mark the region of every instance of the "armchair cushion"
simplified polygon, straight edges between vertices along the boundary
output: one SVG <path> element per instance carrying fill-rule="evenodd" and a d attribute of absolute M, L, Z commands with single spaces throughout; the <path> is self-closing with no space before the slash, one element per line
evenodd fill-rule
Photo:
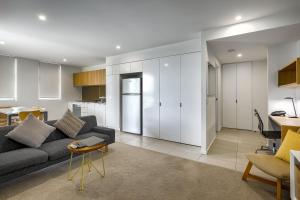
<path fill-rule="evenodd" d="M 290 175 L 290 167 L 289 163 L 280 159 L 279 159 L 272 155 L 256 154 L 251 154 L 247 155 L 247 157 L 250 162 L 259 169 L 265 173 L 277 178 L 281 179 L 285 179 L 285 180 L 289 179 Z"/>
<path fill-rule="evenodd" d="M 283 160 L 287 162 L 290 162 L 290 150 L 300 150 L 300 134 L 295 132 L 291 130 L 288 130 L 288 131 L 278 151 L 275 156 L 276 157 Z"/>

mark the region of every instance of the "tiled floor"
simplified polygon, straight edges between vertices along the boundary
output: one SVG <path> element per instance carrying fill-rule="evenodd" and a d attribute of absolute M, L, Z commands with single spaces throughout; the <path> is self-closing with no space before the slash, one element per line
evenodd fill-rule
<path fill-rule="evenodd" d="M 143 148 L 184 158 L 196 161 L 218 166 L 228 168 L 233 170 L 242 171 L 245 169 L 247 163 L 246 154 L 255 152 L 255 150 L 266 143 L 266 140 L 256 132 L 239 130 L 231 129 L 224 129 L 218 133 L 215 141 L 211 147 L 208 155 L 202 155 L 200 151 L 200 147 L 198 147 L 160 140 L 126 133 L 118 132 L 116 135 L 116 141 Z M 262 175 L 262 172 L 256 169 L 253 169 L 255 173 Z"/>

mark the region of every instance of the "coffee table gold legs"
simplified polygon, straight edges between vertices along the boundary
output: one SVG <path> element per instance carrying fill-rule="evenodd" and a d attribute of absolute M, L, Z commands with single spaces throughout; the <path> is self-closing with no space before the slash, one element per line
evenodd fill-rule
<path fill-rule="evenodd" d="M 85 158 L 85 154 L 83 154 L 82 157 L 81 170 L 81 174 L 80 187 L 80 191 L 83 191 L 84 187 L 84 170 Z"/>
<path fill-rule="evenodd" d="M 104 161 L 103 154 L 103 150 L 99 150 L 100 152 L 100 157 L 102 164 L 102 172 L 98 169 L 97 168 L 91 161 L 90 163 L 91 167 L 93 167 L 100 176 L 104 177 L 105 175 L 105 170 Z"/>
<path fill-rule="evenodd" d="M 81 171 L 80 185 L 80 189 L 78 190 L 83 191 L 84 189 L 84 165 L 87 164 L 88 170 L 90 172 L 92 167 L 93 168 L 94 168 L 99 175 L 103 177 L 105 176 L 105 168 L 103 154 L 103 150 L 99 150 L 100 152 L 100 157 L 102 164 L 102 169 L 101 171 L 93 164 L 90 153 L 89 152 L 87 156 L 86 153 L 83 153 L 82 156 L 81 166 L 77 169 L 75 173 L 72 176 L 71 173 L 72 167 L 73 153 L 71 153 L 68 170 L 68 180 L 71 181 L 72 181 L 76 174 L 80 171 Z"/>
<path fill-rule="evenodd" d="M 71 152 L 70 161 L 69 160 L 68 174 L 68 180 L 72 180 L 71 177 L 71 172 L 72 168 L 71 170 L 72 166 L 73 152 Z"/>

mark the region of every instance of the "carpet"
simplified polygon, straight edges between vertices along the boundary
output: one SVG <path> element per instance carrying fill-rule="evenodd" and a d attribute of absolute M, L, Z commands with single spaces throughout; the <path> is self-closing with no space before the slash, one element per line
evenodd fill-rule
<path fill-rule="evenodd" d="M 106 177 L 102 178 L 94 171 L 86 175 L 86 187 L 84 192 L 78 191 L 79 185 L 79 176 L 72 181 L 66 179 L 68 162 L 59 164 L 37 172 L 30 174 L 1 186 L 0 191 L 0 200 L 7 200 L 99 200 L 171 200 L 226 199 L 234 200 L 237 199 L 251 199 L 255 200 L 266 199 L 274 199 L 275 191 L 273 187 L 252 181 L 245 182 L 241 180 L 241 173 L 227 169 L 197 162 L 148 150 L 119 143 L 110 145 L 109 152 L 105 154 Z M 99 167 L 100 162 L 97 158 L 98 154 L 92 155 Z M 74 163 L 76 168 L 80 165 L 80 160 L 76 159 Z"/>

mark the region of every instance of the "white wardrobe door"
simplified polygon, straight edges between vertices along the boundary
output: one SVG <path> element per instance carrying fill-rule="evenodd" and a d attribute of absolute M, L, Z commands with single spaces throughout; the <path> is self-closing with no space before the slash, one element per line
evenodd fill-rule
<path fill-rule="evenodd" d="M 159 61 L 158 59 L 154 59 L 152 60 L 148 60 L 143 62 L 143 135 L 146 136 L 150 137 L 159 138 Z"/>
<path fill-rule="evenodd" d="M 227 65 L 223 65 L 222 71 L 223 71 L 222 83 L 223 87 L 223 127 L 230 128 L 236 128 L 236 77 L 236 64 L 225 64 Z"/>
<path fill-rule="evenodd" d="M 120 129 L 120 118 L 119 120 L 120 112 L 120 90 L 119 75 L 109 75 L 111 76 L 107 76 L 106 91 L 107 98 L 106 103 L 106 111 L 107 109 L 106 115 L 107 123 L 107 127 L 116 129 Z"/>
<path fill-rule="evenodd" d="M 253 113 L 253 109 L 257 109 L 259 113 L 261 116 L 262 120 L 266 127 L 268 124 L 268 100 L 267 75 L 267 62 L 266 60 L 264 61 L 256 61 L 252 62 L 252 94 L 253 98 L 252 99 L 253 103 L 253 107 L 252 111 Z M 252 116 L 253 126 L 252 130 L 258 130 L 258 123 L 257 119 L 258 118 L 253 115 Z"/>
<path fill-rule="evenodd" d="M 180 142 L 180 57 L 178 56 L 169 57 L 160 59 L 160 100 L 161 104 L 160 109 L 160 138 L 163 139 L 178 142 Z"/>
<path fill-rule="evenodd" d="M 251 62 L 246 62 L 248 63 L 238 63 L 237 66 L 237 117 L 236 115 L 237 121 L 237 128 L 239 129 L 252 130 L 252 77 L 252 66 Z"/>
<path fill-rule="evenodd" d="M 188 54 L 181 56 L 181 100 L 182 104 L 181 111 L 181 142 L 183 143 L 195 145 L 200 146 L 201 144 L 201 90 L 198 88 L 201 88 L 201 53 L 191 53 L 193 54 Z"/>

